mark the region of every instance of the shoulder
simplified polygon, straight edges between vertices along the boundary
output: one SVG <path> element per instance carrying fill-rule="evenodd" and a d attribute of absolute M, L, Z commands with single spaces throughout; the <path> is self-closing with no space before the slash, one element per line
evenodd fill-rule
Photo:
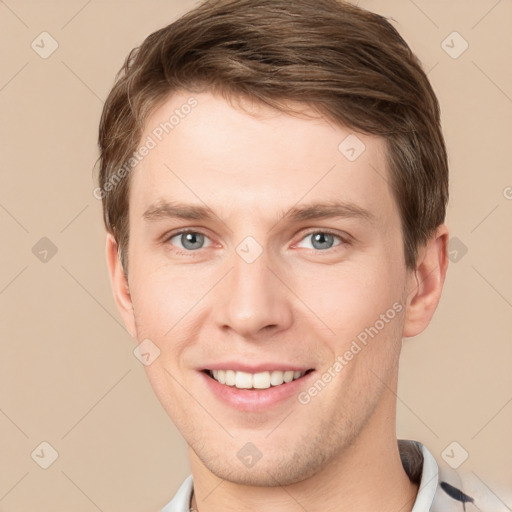
<path fill-rule="evenodd" d="M 484 512 L 510 512 L 512 503 L 512 494 L 511 489 L 507 489 L 494 483 L 485 481 L 473 471 L 457 471 L 449 467 L 440 465 L 439 470 L 438 487 L 432 507 L 431 512 L 445 512 L 453 510 L 448 507 L 457 502 L 458 508 L 453 509 L 461 512 L 474 510 Z"/>
<path fill-rule="evenodd" d="M 410 479 L 419 485 L 419 490 L 413 512 L 468 512 L 472 511 L 491 512 L 511 512 L 512 489 L 506 489 L 485 481 L 473 471 L 467 471 L 455 470 L 438 462 L 426 446 L 419 442 L 408 440 L 399 440 L 398 444 L 403 466 Z"/>

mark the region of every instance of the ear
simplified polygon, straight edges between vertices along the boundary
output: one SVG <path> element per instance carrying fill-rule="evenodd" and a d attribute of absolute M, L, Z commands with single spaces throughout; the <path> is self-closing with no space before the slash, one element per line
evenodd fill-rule
<path fill-rule="evenodd" d="M 111 233 L 107 233 L 106 246 L 106 257 L 111 286 L 113 294 L 118 310 L 127 329 L 131 336 L 136 340 L 136 331 L 132 303 L 127 278 L 122 267 L 118 252 L 118 245 Z"/>
<path fill-rule="evenodd" d="M 406 301 L 406 312 L 403 336 L 408 337 L 416 336 L 426 329 L 431 320 L 439 302 L 445 279 L 448 265 L 447 249 L 448 243 L 448 228 L 443 224 L 438 227 L 435 233 L 421 249 L 418 254 L 416 269 L 410 272 L 407 289 L 408 293 Z"/>

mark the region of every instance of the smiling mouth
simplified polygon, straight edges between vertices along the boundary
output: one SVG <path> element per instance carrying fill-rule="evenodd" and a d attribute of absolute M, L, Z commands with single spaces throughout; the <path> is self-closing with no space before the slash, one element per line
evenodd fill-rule
<path fill-rule="evenodd" d="M 303 377 L 307 374 L 313 371 L 313 368 L 306 371 L 266 371 L 255 373 L 250 373 L 241 371 L 229 370 L 203 370 L 207 375 L 221 384 L 242 389 L 266 389 L 273 387 L 280 386 L 299 379 Z"/>

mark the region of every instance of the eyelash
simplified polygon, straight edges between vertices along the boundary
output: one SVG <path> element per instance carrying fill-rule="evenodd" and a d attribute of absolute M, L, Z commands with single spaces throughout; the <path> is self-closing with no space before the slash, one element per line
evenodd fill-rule
<path fill-rule="evenodd" d="M 334 231 L 327 229 L 312 229 L 304 234 L 297 244 L 302 241 L 310 235 L 319 233 L 332 235 L 340 240 L 340 243 L 328 249 L 323 250 L 315 249 L 305 249 L 311 252 L 311 251 L 317 254 L 322 253 L 331 253 L 344 246 L 350 245 L 350 241 L 348 236 L 344 237 Z M 165 237 L 164 243 L 169 243 L 171 239 L 179 235 L 188 234 L 186 233 L 200 234 L 209 239 L 208 235 L 199 230 L 193 229 L 183 229 L 172 233 Z M 177 255 L 192 255 L 199 252 L 202 249 L 191 250 L 176 248 L 175 251 Z"/>

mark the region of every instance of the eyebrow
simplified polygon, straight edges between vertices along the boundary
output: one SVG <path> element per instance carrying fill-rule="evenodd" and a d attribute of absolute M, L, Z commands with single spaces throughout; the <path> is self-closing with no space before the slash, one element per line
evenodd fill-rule
<path fill-rule="evenodd" d="M 286 211 L 282 211 L 279 217 L 281 221 L 286 220 L 292 222 L 299 222 L 307 220 L 312 220 L 332 218 L 356 218 L 373 224 L 377 219 L 376 215 L 365 209 L 353 203 L 340 201 L 327 201 L 299 206 L 295 206 Z M 218 218 L 211 209 L 205 206 L 188 204 L 177 202 L 160 201 L 151 206 L 144 212 L 143 217 L 146 221 L 157 221 L 162 219 L 175 218 L 186 220 L 213 220 Z"/>

